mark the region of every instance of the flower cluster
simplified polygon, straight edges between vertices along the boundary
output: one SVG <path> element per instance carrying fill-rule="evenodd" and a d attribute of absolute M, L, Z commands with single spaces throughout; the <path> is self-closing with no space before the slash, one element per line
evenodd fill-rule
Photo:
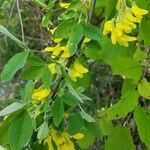
<path fill-rule="evenodd" d="M 132 5 L 132 7 L 130 8 L 125 5 L 124 7 L 122 6 L 121 5 L 121 0 L 118 0 L 117 9 L 118 11 L 119 9 L 119 16 L 118 14 L 117 18 L 113 18 L 112 20 L 107 21 L 104 25 L 104 27 L 103 34 L 106 35 L 110 33 L 111 34 L 111 38 L 112 44 L 114 44 L 118 43 L 123 46 L 128 47 L 129 43 L 129 42 L 137 40 L 137 38 L 133 36 L 130 36 L 129 33 L 131 33 L 133 29 L 135 29 L 138 23 L 140 23 L 144 15 L 145 15 L 149 12 L 147 10 L 139 8 L 136 4 Z"/>
<path fill-rule="evenodd" d="M 73 138 L 77 140 L 81 139 L 85 136 L 81 133 L 78 133 L 72 136 L 70 136 L 67 132 L 63 132 L 61 133 L 57 132 L 54 128 L 51 128 L 51 136 L 48 136 L 47 140 L 46 138 L 44 142 L 44 143 L 48 145 L 49 150 L 54 150 L 53 146 L 52 141 L 55 142 L 56 146 L 57 146 L 57 150 L 75 150 L 73 142 L 72 143 L 71 138 Z"/>
<path fill-rule="evenodd" d="M 57 62 L 63 65 L 64 67 L 66 64 L 66 59 L 70 57 L 71 57 L 71 55 L 69 51 L 68 45 L 63 45 L 63 47 L 60 43 L 60 41 L 63 39 L 53 39 L 54 42 L 58 44 L 57 45 L 52 47 L 47 47 L 45 48 L 45 52 L 49 52 L 53 55 L 49 56 L 53 59 L 57 58 Z M 80 64 L 79 62 L 75 62 L 71 67 L 71 68 L 67 69 L 69 70 L 68 73 L 70 77 L 73 81 L 77 81 L 77 78 L 82 78 L 84 74 L 88 72 L 88 69 L 87 69 Z M 57 73 L 56 64 L 54 61 L 52 64 L 51 62 L 48 66 L 50 70 L 53 75 Z M 83 42 L 83 44 L 84 44 L 90 41 L 90 39 L 86 38 L 85 38 Z M 50 31 L 52 35 L 56 29 L 55 27 L 52 31 L 51 29 Z"/>

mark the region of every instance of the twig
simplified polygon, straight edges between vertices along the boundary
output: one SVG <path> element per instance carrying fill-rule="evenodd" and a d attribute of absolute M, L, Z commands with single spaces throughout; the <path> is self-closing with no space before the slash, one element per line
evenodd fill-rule
<path fill-rule="evenodd" d="M 83 36 L 78 45 L 77 51 L 73 56 L 69 58 L 66 66 L 68 69 L 71 65 L 78 57 L 79 52 L 81 48 L 81 46 L 85 38 L 84 36 Z M 55 85 L 52 89 L 53 93 L 52 92 L 51 98 L 54 98 L 59 88 L 59 85 L 64 78 L 62 77 L 60 77 L 57 81 Z M 88 20 L 87 18 L 88 21 L 86 22 L 90 23 L 92 18 L 93 13 L 95 6 L 96 0 L 91 0 L 90 11 L 89 9 Z"/>
<path fill-rule="evenodd" d="M 20 22 L 21 28 L 22 37 L 22 41 L 25 42 L 24 37 L 24 30 L 22 18 L 19 5 L 19 0 L 17 0 L 17 8 Z"/>

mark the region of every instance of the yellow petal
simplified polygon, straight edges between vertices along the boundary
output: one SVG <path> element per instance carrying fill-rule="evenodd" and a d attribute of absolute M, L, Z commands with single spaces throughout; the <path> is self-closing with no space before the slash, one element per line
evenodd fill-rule
<path fill-rule="evenodd" d="M 44 88 L 40 87 L 38 89 L 34 89 L 32 95 L 32 99 L 35 100 L 42 100 L 46 98 L 46 96 L 47 98 L 50 93 L 52 91 L 49 89 Z"/>
<path fill-rule="evenodd" d="M 75 77 L 70 77 L 72 81 L 77 82 L 77 78 Z"/>
<path fill-rule="evenodd" d="M 59 150 L 75 150 L 73 142 L 70 140 L 67 141 L 67 142 L 59 146 Z"/>
<path fill-rule="evenodd" d="M 121 28 L 124 32 L 128 33 L 132 32 L 132 28 L 126 24 L 124 23 L 118 23 L 116 26 L 116 27 Z"/>
<path fill-rule="evenodd" d="M 63 58 L 69 58 L 71 55 L 69 51 L 67 44 L 66 46 L 62 46 L 60 47 L 60 51 L 63 51 L 63 54 L 60 56 Z"/>
<path fill-rule="evenodd" d="M 56 63 L 52 63 L 48 65 L 48 67 L 50 71 L 53 75 L 56 73 Z"/>
<path fill-rule="evenodd" d="M 103 36 L 104 35 L 108 34 L 108 33 L 113 31 L 114 29 L 114 21 L 112 20 L 108 21 L 104 24 Z"/>
<path fill-rule="evenodd" d="M 111 40 L 113 45 L 115 45 L 117 42 L 117 38 L 115 34 L 113 32 L 111 35 Z"/>
<path fill-rule="evenodd" d="M 117 10 L 119 11 L 121 8 L 122 0 L 118 0 L 116 7 Z"/>
<path fill-rule="evenodd" d="M 81 77 L 82 77 L 82 73 L 80 73 L 74 70 L 75 69 L 70 69 L 68 74 L 69 74 L 70 77 L 76 77 L 74 78 Z"/>
<path fill-rule="evenodd" d="M 80 73 L 83 74 L 88 72 L 88 69 L 84 67 L 84 66 L 79 63 L 75 62 L 73 66 L 73 68 L 75 71 Z"/>
<path fill-rule="evenodd" d="M 127 42 L 125 38 L 121 38 L 117 40 L 119 41 L 118 42 L 119 44 L 124 46 L 127 47 L 129 46 L 128 41 Z"/>
<path fill-rule="evenodd" d="M 123 21 L 123 23 L 127 26 L 133 28 L 131 29 L 135 29 L 136 28 L 136 24 L 134 24 L 134 23 L 129 21 L 129 20 L 125 18 Z"/>
<path fill-rule="evenodd" d="M 50 52 L 54 51 L 58 49 L 58 46 L 54 46 L 56 47 L 46 47 L 45 50 L 46 52 Z"/>
<path fill-rule="evenodd" d="M 70 3 L 64 3 L 63 2 L 59 3 L 60 5 L 60 7 L 67 9 L 69 7 Z"/>
<path fill-rule="evenodd" d="M 128 13 L 125 14 L 125 17 L 131 22 L 138 22 L 138 19 L 132 15 L 132 14 L 128 12 Z"/>
<path fill-rule="evenodd" d="M 92 40 L 86 37 L 83 42 L 84 44 L 90 42 L 88 41 Z"/>
<path fill-rule="evenodd" d="M 61 42 L 62 39 L 58 38 L 53 38 L 53 40 L 56 44 L 57 43 Z"/>
<path fill-rule="evenodd" d="M 55 28 L 54 28 L 50 30 L 51 34 L 53 34 L 57 28 L 56 26 Z"/>
<path fill-rule="evenodd" d="M 44 141 L 44 145 L 47 144 L 48 146 L 48 150 L 54 150 L 52 143 L 51 137 L 49 135 L 48 138 L 47 137 Z"/>
<path fill-rule="evenodd" d="M 139 7 L 135 5 L 133 6 L 132 6 L 131 10 L 134 14 L 135 15 L 142 16 L 148 14 L 148 11 L 144 9 L 139 8 Z"/>
<path fill-rule="evenodd" d="M 71 137 L 78 140 L 83 138 L 84 136 L 84 134 L 82 133 L 78 133 L 72 136 Z"/>
<path fill-rule="evenodd" d="M 124 35 L 125 40 L 128 41 L 136 41 L 138 39 L 136 37 L 128 36 L 129 35 Z"/>
<path fill-rule="evenodd" d="M 55 50 L 54 50 L 51 57 L 52 58 L 54 59 L 55 58 L 59 55 L 60 55 L 61 52 L 59 48 Z"/>

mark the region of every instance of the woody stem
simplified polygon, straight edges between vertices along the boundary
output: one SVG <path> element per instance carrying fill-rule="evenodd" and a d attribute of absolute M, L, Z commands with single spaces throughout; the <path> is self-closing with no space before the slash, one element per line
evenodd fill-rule
<path fill-rule="evenodd" d="M 83 36 L 78 44 L 77 48 L 77 52 L 72 56 L 68 59 L 68 61 L 66 65 L 67 68 L 69 68 L 74 61 L 78 58 L 81 47 L 82 44 L 85 38 L 84 36 Z M 91 23 L 92 17 L 94 11 L 96 0 L 91 0 L 90 7 L 88 15 L 87 23 Z M 59 86 L 61 82 L 64 78 L 62 77 L 60 77 L 57 81 L 52 89 L 52 93 L 51 98 L 54 98 L 59 88 Z"/>

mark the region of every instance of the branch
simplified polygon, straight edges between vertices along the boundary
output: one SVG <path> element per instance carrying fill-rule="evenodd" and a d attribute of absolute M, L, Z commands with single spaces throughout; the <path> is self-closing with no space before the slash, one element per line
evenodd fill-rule
<path fill-rule="evenodd" d="M 24 37 L 24 30 L 22 18 L 20 10 L 19 1 L 20 0 L 17 0 L 17 8 L 20 22 L 21 30 L 22 35 L 22 39 L 23 43 L 25 42 Z"/>
<path fill-rule="evenodd" d="M 77 59 L 79 55 L 78 55 L 81 48 L 81 46 L 85 38 L 84 35 L 78 44 L 78 48 L 76 49 L 78 49 L 76 53 L 71 57 L 69 58 L 67 63 L 66 66 L 68 69 L 72 64 L 76 59 Z M 87 23 L 91 23 L 93 13 L 95 6 L 96 0 L 91 0 L 90 9 L 88 15 Z M 53 92 L 51 98 L 54 98 L 59 88 L 59 85 L 64 78 L 62 77 L 60 77 L 57 81 L 55 85 L 52 89 Z"/>

